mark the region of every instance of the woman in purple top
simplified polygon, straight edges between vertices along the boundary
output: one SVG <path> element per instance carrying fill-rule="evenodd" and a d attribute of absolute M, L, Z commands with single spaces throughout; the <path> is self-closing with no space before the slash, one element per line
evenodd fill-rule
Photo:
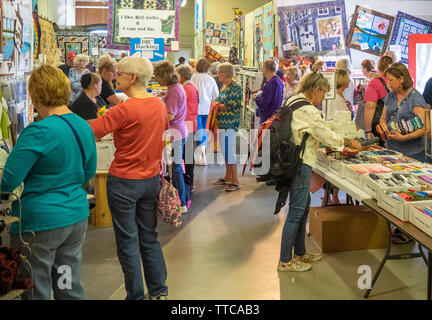
<path fill-rule="evenodd" d="M 264 76 L 267 81 L 259 92 L 255 96 L 254 94 L 254 99 L 259 109 L 260 119 L 260 123 L 264 122 L 274 114 L 274 112 L 280 108 L 282 104 L 284 87 L 283 83 L 279 76 L 276 73 L 278 69 L 276 63 L 273 59 L 269 59 L 264 62 L 262 72 Z"/>
<path fill-rule="evenodd" d="M 170 62 L 162 61 L 155 66 L 154 73 L 156 81 L 162 86 L 168 86 L 168 89 L 164 97 L 164 101 L 168 110 L 169 125 L 171 130 L 171 134 L 174 138 L 173 144 L 173 152 L 172 177 L 174 187 L 178 190 L 182 208 L 182 213 L 187 212 L 186 203 L 186 191 L 183 174 L 183 170 L 181 165 L 183 156 L 182 154 L 185 143 L 185 139 L 187 135 L 187 131 L 184 122 L 187 112 L 187 101 L 185 92 L 181 84 L 179 83 L 175 68 Z"/>

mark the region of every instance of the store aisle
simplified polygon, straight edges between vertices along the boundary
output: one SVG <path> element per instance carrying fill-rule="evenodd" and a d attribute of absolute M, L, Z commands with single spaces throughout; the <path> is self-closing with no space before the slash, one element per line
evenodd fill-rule
<path fill-rule="evenodd" d="M 233 193 L 225 193 L 222 187 L 213 187 L 210 182 L 223 174 L 223 166 L 196 167 L 197 188 L 191 209 L 184 217 L 184 225 L 176 230 L 160 221 L 159 230 L 168 270 L 169 299 L 255 299 L 260 300 L 277 299 L 362 299 L 364 292 L 356 286 L 360 276 L 357 272 L 359 265 L 370 265 L 375 271 L 384 253 L 384 249 L 324 254 L 324 260 L 314 264 L 311 271 L 303 273 L 280 273 L 276 271 L 279 255 L 281 233 L 286 214 L 286 209 L 278 215 L 273 215 L 274 203 L 277 195 L 272 188 L 262 183 L 256 183 L 253 175 L 241 179 L 242 189 Z M 126 295 L 123 284 L 123 277 L 116 253 L 114 234 L 112 229 L 96 229 L 90 227 L 88 232 L 83 251 L 83 282 L 88 299 L 124 299 Z M 426 295 L 426 266 L 420 258 L 413 260 L 390 261 L 386 265 L 372 293 L 371 299 L 424 299 Z M 319 206 L 321 193 L 313 195 L 312 206 Z M 318 249 L 311 239 L 307 239 L 307 247 L 316 252 Z M 395 248 L 395 252 L 413 249 L 413 244 Z"/>

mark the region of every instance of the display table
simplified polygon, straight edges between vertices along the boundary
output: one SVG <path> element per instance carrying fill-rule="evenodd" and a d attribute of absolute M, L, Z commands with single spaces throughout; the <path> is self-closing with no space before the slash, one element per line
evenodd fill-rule
<path fill-rule="evenodd" d="M 372 199 L 372 197 L 363 191 L 359 188 L 350 183 L 346 179 L 339 177 L 320 166 L 318 164 L 317 167 L 312 170 L 333 185 L 352 197 L 356 200 L 362 202 L 363 200 Z"/>
<path fill-rule="evenodd" d="M 423 258 L 423 259 L 427 265 L 428 274 L 427 279 L 427 300 L 431 300 L 431 290 L 432 258 L 432 238 L 416 227 L 412 224 L 407 222 L 402 222 L 394 216 L 385 210 L 379 207 L 376 200 L 373 199 L 363 200 L 363 204 L 370 208 L 379 216 L 385 219 L 387 224 L 388 240 L 387 248 L 384 257 L 375 274 L 371 284 L 371 288 L 367 290 L 364 297 L 367 299 L 387 260 L 412 259 L 413 258 Z M 392 233 L 391 226 L 393 225 L 397 227 L 397 228 L 417 242 L 419 249 L 419 253 L 411 253 L 394 255 L 390 255 L 392 244 Z M 428 251 L 428 258 L 427 260 L 423 252 L 422 247 L 425 247 Z"/>
<path fill-rule="evenodd" d="M 91 210 L 90 219 L 90 224 L 98 228 L 112 227 L 112 220 L 107 200 L 106 182 L 107 180 L 108 170 L 97 170 L 95 178 L 95 187 L 96 207 Z"/>

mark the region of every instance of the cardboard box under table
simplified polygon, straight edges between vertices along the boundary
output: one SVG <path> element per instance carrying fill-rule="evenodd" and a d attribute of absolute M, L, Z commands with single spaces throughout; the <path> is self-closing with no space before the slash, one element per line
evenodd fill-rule
<path fill-rule="evenodd" d="M 382 248 L 386 248 L 387 240 L 386 224 L 383 219 L 379 217 L 370 209 L 364 206 L 354 206 L 340 205 L 342 206 L 311 207 L 309 220 L 310 226 L 310 233 L 315 242 L 320 246 L 323 252 L 331 252 L 361 250 Z"/>

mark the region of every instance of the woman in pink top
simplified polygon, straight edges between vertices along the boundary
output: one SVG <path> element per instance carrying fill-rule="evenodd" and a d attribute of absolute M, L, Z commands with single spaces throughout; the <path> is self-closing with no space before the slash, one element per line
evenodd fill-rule
<path fill-rule="evenodd" d="M 194 180 L 194 135 L 197 130 L 197 119 L 198 113 L 199 97 L 198 90 L 194 83 L 190 81 L 193 73 L 191 68 L 185 65 L 181 65 L 176 68 L 177 74 L 179 78 L 180 83 L 182 84 L 186 94 L 187 102 L 187 114 L 185 120 L 185 124 L 187 128 L 189 134 L 186 140 L 185 147 L 183 151 L 183 158 L 185 162 L 185 167 L 186 175 L 189 179 L 189 183 L 193 192 L 195 191 Z"/>
<path fill-rule="evenodd" d="M 155 65 L 154 73 L 156 81 L 162 86 L 168 86 L 168 89 L 164 97 L 164 101 L 168 111 L 170 133 L 173 138 L 172 142 L 173 150 L 172 178 L 174 187 L 178 190 L 182 208 L 182 213 L 187 212 L 186 201 L 186 191 L 181 163 L 182 163 L 183 151 L 187 134 L 187 130 L 184 122 L 186 118 L 187 110 L 187 101 L 185 92 L 178 80 L 174 65 L 167 61 L 162 61 Z"/>
<path fill-rule="evenodd" d="M 145 299 L 141 265 L 141 259 L 144 267 L 144 275 L 150 299 L 165 299 L 168 293 L 168 289 L 165 283 L 167 275 L 167 271 L 156 228 L 157 223 L 156 208 L 157 197 L 160 189 L 160 167 L 163 149 L 165 145 L 163 137 L 168 119 L 166 108 L 162 101 L 148 93 L 146 87 L 153 73 L 153 68 L 149 60 L 135 57 L 124 58 L 118 65 L 117 87 L 131 98 L 112 107 L 104 116 L 90 123 L 96 138 L 101 138 L 109 133 L 114 132 L 114 142 L 116 149 L 115 158 L 110 168 L 107 180 L 107 190 L 108 202 L 113 222 L 117 246 L 117 254 L 123 270 L 127 295 L 126 299 L 133 300 L 140 300 Z"/>

